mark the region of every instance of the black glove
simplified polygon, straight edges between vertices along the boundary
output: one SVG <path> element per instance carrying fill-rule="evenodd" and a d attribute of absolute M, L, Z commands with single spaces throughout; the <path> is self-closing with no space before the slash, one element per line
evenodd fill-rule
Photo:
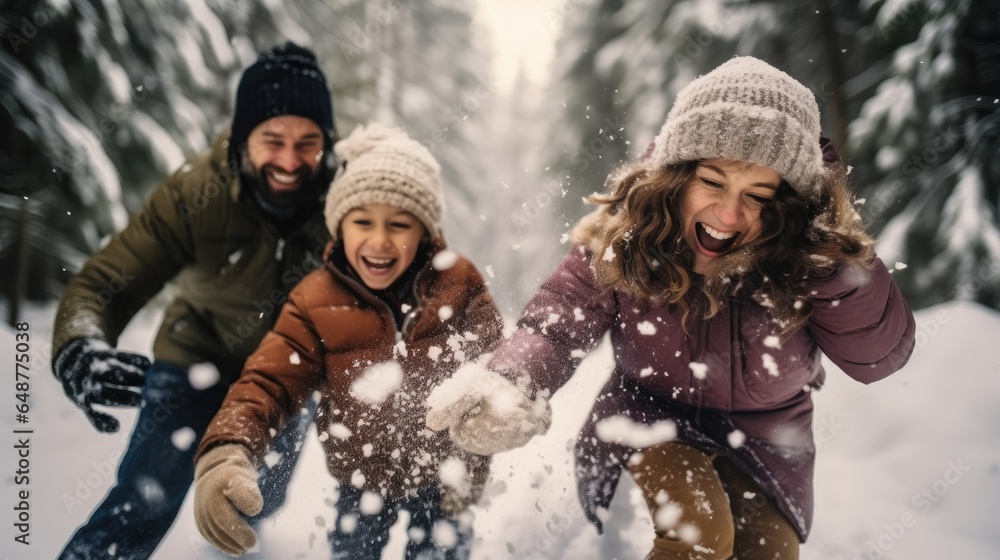
<path fill-rule="evenodd" d="M 110 415 L 96 411 L 92 408 L 93 404 L 112 406 L 138 406 L 142 403 L 141 391 L 144 381 L 144 374 L 151 364 L 145 356 L 116 350 L 104 342 L 96 339 L 75 339 L 65 345 L 56 356 L 52 366 L 56 378 L 60 380 L 67 395 L 83 412 L 92 425 L 101 432 L 110 433 L 119 431 L 119 422 Z"/>

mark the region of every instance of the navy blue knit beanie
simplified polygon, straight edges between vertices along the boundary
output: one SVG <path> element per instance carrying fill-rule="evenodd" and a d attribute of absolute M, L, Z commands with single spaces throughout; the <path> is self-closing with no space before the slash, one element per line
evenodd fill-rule
<path fill-rule="evenodd" d="M 251 131 L 261 123 L 275 116 L 294 115 L 308 118 L 318 125 L 324 135 L 324 165 L 328 171 L 336 167 L 331 163 L 333 156 L 332 148 L 335 131 L 331 97 L 324 74 L 318 65 L 314 53 L 291 42 L 260 53 L 258 60 L 244 71 L 237 90 L 229 149 L 229 161 L 238 168 L 241 149 L 245 144 Z"/>

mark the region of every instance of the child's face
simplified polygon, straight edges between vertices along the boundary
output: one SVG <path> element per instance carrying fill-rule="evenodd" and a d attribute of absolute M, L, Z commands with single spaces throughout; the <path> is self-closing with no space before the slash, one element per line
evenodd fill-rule
<path fill-rule="evenodd" d="M 681 203 L 684 237 L 694 254 L 694 273 L 704 273 L 709 263 L 733 247 L 750 243 L 761 235 L 760 213 L 765 204 L 770 204 L 782 180 L 780 175 L 773 169 L 751 163 L 729 160 L 708 160 L 698 165 L 696 176 L 688 186 Z"/>
<path fill-rule="evenodd" d="M 413 262 L 421 240 L 426 234 L 425 228 L 420 220 L 410 213 L 395 206 L 384 204 L 367 204 L 349 211 L 342 220 L 340 226 L 341 234 L 347 259 L 367 287 L 374 289 L 388 288 Z"/>

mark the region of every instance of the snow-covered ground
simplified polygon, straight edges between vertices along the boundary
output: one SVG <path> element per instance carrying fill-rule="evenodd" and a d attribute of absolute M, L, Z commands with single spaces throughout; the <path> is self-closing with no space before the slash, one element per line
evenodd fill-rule
<path fill-rule="evenodd" d="M 951 303 L 918 312 L 918 349 L 905 370 L 870 387 L 857 384 L 828 363 L 828 386 L 816 394 L 816 436 L 821 448 L 817 468 L 817 507 L 813 535 L 802 551 L 804 560 L 884 560 L 994 559 L 1000 557 L 1000 533 L 996 529 L 1000 498 L 1000 313 L 973 304 Z M 497 457 L 485 504 L 476 508 L 474 559 L 642 559 L 652 535 L 651 520 L 629 479 L 620 485 L 603 538 L 583 520 L 572 475 L 571 442 L 611 366 L 610 350 L 604 346 L 587 359 L 574 377 L 552 400 L 556 419 L 549 433 L 523 448 Z M 10 371 L 2 389 L 7 412 L 1 413 L 3 470 L 0 558 L 53 559 L 67 538 L 98 503 L 110 485 L 126 436 L 97 434 L 64 395 L 48 370 L 48 347 L 53 307 L 29 308 L 32 371 L 31 392 L 30 546 L 14 542 L 16 492 L 26 487 L 13 484 L 17 461 L 13 430 L 26 427 L 15 423 L 13 366 L 14 334 L 6 325 L 0 331 L 0 359 Z M 262 529 L 260 558 L 327 559 L 325 533 L 335 517 L 329 505 L 337 485 L 325 471 L 321 450 L 313 434 L 306 446 L 285 507 Z M 155 558 L 222 558 L 197 534 L 189 500 Z M 158 316 L 155 312 L 140 314 L 123 337 L 122 347 L 148 353 Z M 383 558 L 401 559 L 405 536 L 401 518 Z M 134 411 L 117 413 L 125 426 L 135 421 Z"/>

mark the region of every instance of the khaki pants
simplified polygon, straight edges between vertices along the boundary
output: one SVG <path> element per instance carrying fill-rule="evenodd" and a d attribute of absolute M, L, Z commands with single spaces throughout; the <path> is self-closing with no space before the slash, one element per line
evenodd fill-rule
<path fill-rule="evenodd" d="M 773 501 L 762 492 L 749 475 L 745 474 L 728 459 L 709 454 L 685 443 L 669 442 L 642 450 L 631 458 L 629 470 L 644 496 L 653 518 L 657 536 L 646 560 L 797 560 L 799 556 L 799 541 L 797 533 Z"/>

